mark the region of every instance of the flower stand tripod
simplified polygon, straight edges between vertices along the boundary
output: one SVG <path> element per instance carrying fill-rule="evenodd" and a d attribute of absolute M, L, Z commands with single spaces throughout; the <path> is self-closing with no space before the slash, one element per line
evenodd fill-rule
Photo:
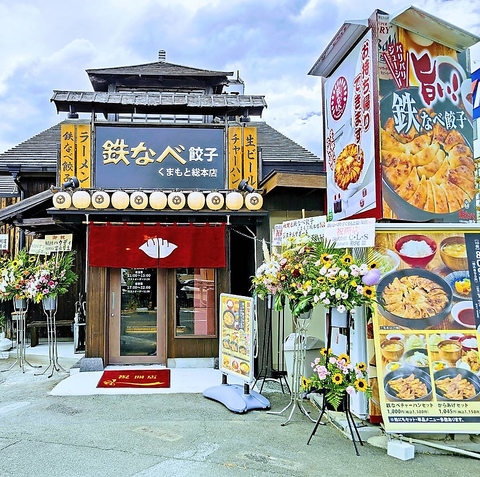
<path fill-rule="evenodd" d="M 293 414 L 296 408 L 313 422 L 315 422 L 303 405 L 302 400 L 301 383 L 301 379 L 303 372 L 306 355 L 306 334 L 310 320 L 311 311 L 295 316 L 294 315 L 295 329 L 295 336 L 293 354 L 293 372 L 290 401 L 286 407 L 280 411 L 277 412 L 267 411 L 267 413 L 277 415 L 282 415 L 287 409 L 291 408 L 288 418 L 281 426 L 286 426 L 292 419 Z"/>
<path fill-rule="evenodd" d="M 58 362 L 58 352 L 56 330 L 56 321 L 57 301 L 57 297 L 47 297 L 42 300 L 43 309 L 47 320 L 47 334 L 49 353 L 49 366 L 41 373 L 36 374 L 38 375 L 45 374 L 51 367 L 51 372 L 47 377 L 52 377 L 55 371 L 60 372 L 58 371 L 68 372 Z"/>
<path fill-rule="evenodd" d="M 42 366 L 32 365 L 26 358 L 26 315 L 28 308 L 28 300 L 24 299 L 14 299 L 13 301 L 16 319 L 16 359 L 12 365 L 7 369 L 1 371 L 9 371 L 18 363 L 24 374 L 25 372 L 25 364 L 33 368 L 39 368 Z"/>

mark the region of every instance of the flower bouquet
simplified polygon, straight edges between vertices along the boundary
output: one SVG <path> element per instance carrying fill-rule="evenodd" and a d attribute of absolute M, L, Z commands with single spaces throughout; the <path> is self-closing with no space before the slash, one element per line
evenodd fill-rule
<path fill-rule="evenodd" d="M 5 301 L 13 299 L 24 299 L 29 298 L 28 293 L 28 284 L 33 274 L 36 257 L 29 256 L 27 250 L 23 249 L 13 258 L 5 256 L 0 261 L 0 300 Z"/>
<path fill-rule="evenodd" d="M 27 292 L 27 296 L 32 299 L 35 303 L 39 303 L 45 298 L 53 298 L 66 293 L 70 285 L 76 282 L 78 278 L 77 274 L 73 272 L 73 269 L 75 252 L 71 251 L 66 253 L 62 252 L 55 253 L 36 264 L 34 271 L 28 283 Z"/>
<path fill-rule="evenodd" d="M 336 411 L 346 395 L 352 395 L 358 392 L 364 392 L 368 398 L 373 394 L 368 384 L 368 371 L 365 363 L 352 364 L 348 355 L 346 354 L 335 355 L 325 348 L 320 349 L 320 357 L 316 358 L 312 364 L 313 372 L 313 376 L 309 378 L 302 376 L 302 389 L 307 392 L 315 390 L 316 391 L 324 391 L 326 400 Z"/>
<path fill-rule="evenodd" d="M 337 249 L 334 243 L 325 240 L 303 236 L 288 240 L 282 254 L 269 253 L 265 243 L 263 243 L 264 262 L 257 270 L 252 280 L 252 289 L 263 300 L 268 294 L 275 295 L 275 310 L 282 310 L 287 300 L 292 314 L 296 316 L 311 309 L 318 304 L 328 307 L 335 307 L 341 313 L 361 305 L 367 305 L 375 301 L 375 286 L 378 282 L 381 274 L 375 262 L 354 258 L 346 249 Z"/>

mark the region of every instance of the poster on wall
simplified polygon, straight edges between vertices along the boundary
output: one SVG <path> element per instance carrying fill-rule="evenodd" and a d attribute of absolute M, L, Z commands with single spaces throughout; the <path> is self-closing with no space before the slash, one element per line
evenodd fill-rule
<path fill-rule="evenodd" d="M 479 318 L 476 314 L 472 292 L 475 278 L 471 276 L 469 262 L 473 259 L 466 243 L 475 239 L 480 246 L 480 235 L 458 231 L 436 231 L 426 230 L 422 232 L 396 231 L 377 232 L 375 248 L 377 260 L 388 266 L 377 287 L 377 303 L 373 323 L 375 347 L 375 356 L 370 365 L 374 366 L 378 379 L 381 409 L 386 432 L 466 432 L 476 432 L 480 423 L 480 359 L 478 349 Z"/>
<path fill-rule="evenodd" d="M 324 106 L 325 116 L 325 136 L 328 221 L 339 220 L 374 208 L 376 204 L 375 185 L 374 141 L 372 52 L 373 48 L 371 30 L 366 35 L 325 82 Z"/>
<path fill-rule="evenodd" d="M 249 383 L 253 381 L 254 374 L 253 339 L 253 298 L 227 294 L 220 294 L 220 308 L 219 312 L 220 320 L 220 370 L 244 380 Z"/>
<path fill-rule="evenodd" d="M 383 218 L 422 222 L 434 219 L 439 222 L 476 222 L 472 116 L 473 118 L 472 83 L 467 70 L 466 52 L 461 53 L 399 27 L 394 27 L 379 47 L 380 139 L 382 174 Z"/>

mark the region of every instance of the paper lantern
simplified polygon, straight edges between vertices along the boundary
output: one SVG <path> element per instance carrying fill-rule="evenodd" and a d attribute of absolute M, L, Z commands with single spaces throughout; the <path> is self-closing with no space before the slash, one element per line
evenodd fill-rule
<path fill-rule="evenodd" d="M 99 209 L 104 209 L 109 207 L 110 203 L 110 198 L 109 194 L 103 191 L 97 191 L 92 194 L 92 204 L 94 208 Z"/>
<path fill-rule="evenodd" d="M 212 192 L 207 195 L 206 200 L 207 207 L 211 210 L 220 210 L 224 205 L 224 197 L 221 193 L 217 192 Z"/>
<path fill-rule="evenodd" d="M 205 197 L 203 193 L 198 191 L 189 194 L 187 198 L 187 203 L 189 208 L 193 210 L 199 210 L 203 208 L 205 204 Z"/>
<path fill-rule="evenodd" d="M 111 201 L 112 201 L 113 208 L 121 210 L 125 209 L 129 206 L 130 202 L 130 198 L 128 194 L 124 191 L 115 191 L 112 195 Z"/>
<path fill-rule="evenodd" d="M 138 191 L 134 192 L 130 195 L 130 204 L 133 209 L 145 209 L 148 203 L 148 198 L 147 196 L 144 192 Z"/>
<path fill-rule="evenodd" d="M 58 192 L 54 194 L 53 199 L 53 204 L 55 208 L 60 209 L 67 209 L 71 206 L 72 202 L 72 198 L 70 194 L 67 192 L 61 191 L 63 192 Z"/>
<path fill-rule="evenodd" d="M 241 193 L 240 192 L 232 191 L 233 192 L 229 192 L 226 196 L 226 207 L 231 210 L 238 210 L 242 208 L 243 204 L 243 197 Z"/>
<path fill-rule="evenodd" d="M 183 208 L 185 206 L 186 202 L 185 196 L 183 193 L 179 192 L 173 192 L 168 195 L 168 205 L 171 209 L 175 210 L 179 210 Z"/>
<path fill-rule="evenodd" d="M 77 190 L 73 193 L 72 200 L 73 206 L 77 208 L 78 209 L 85 209 L 89 207 L 91 202 L 91 198 L 89 192 L 85 190 Z"/>
<path fill-rule="evenodd" d="M 248 210 L 258 210 L 262 208 L 263 204 L 263 198 L 259 193 L 253 192 L 252 193 L 248 193 L 245 198 L 245 204 Z"/>
<path fill-rule="evenodd" d="M 160 191 L 155 191 L 150 194 L 149 201 L 149 203 L 152 208 L 156 210 L 161 210 L 165 208 L 167 204 L 167 195 L 164 193 Z"/>

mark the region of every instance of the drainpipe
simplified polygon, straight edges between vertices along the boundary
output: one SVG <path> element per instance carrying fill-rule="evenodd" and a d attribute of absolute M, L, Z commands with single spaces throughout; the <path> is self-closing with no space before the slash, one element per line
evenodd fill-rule
<path fill-rule="evenodd" d="M 14 183 L 15 183 L 20 191 L 20 201 L 23 201 L 25 196 L 25 191 L 20 182 L 19 170 L 14 170 L 16 171 L 11 171 Z M 19 235 L 19 250 L 23 249 L 25 245 L 25 232 L 21 229 L 20 228 Z"/>

